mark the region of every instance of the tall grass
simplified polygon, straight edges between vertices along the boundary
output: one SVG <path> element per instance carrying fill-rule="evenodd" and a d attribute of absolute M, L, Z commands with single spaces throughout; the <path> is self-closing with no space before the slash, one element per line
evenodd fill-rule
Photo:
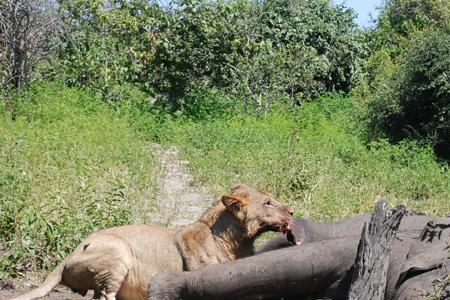
<path fill-rule="evenodd" d="M 208 186 L 216 195 L 232 183 L 245 182 L 269 191 L 295 208 L 296 215 L 323 221 L 331 220 L 372 210 L 374 201 L 379 196 L 387 196 L 391 205 L 402 203 L 413 209 L 424 213 L 446 215 L 450 210 L 450 177 L 447 163 L 438 163 L 431 149 L 422 148 L 413 143 L 404 142 L 393 146 L 383 139 L 367 144 L 352 99 L 338 96 L 329 96 L 312 103 L 307 103 L 294 112 L 274 112 L 266 117 L 234 116 L 197 121 L 182 117 L 166 120 L 161 126 L 165 129 L 160 133 L 159 140 L 165 143 L 179 145 L 187 159 L 191 161 L 190 167 L 199 183 Z"/>
<path fill-rule="evenodd" d="M 0 247 L 0 277 L 16 275 L 31 269 L 52 267 L 63 258 L 89 233 L 97 229 L 126 223 L 143 222 L 157 191 L 151 174 L 156 167 L 150 143 L 143 141 L 125 120 L 90 93 L 53 85 L 46 85 L 34 88 L 18 106 L 18 118 L 14 123 L 5 111 L 0 111 Z"/>
<path fill-rule="evenodd" d="M 149 110 L 147 100 L 143 95 L 137 94 L 139 101 L 125 101 L 112 107 L 100 101 L 89 92 L 52 85 L 36 86 L 18 106 L 17 120 L 12 122 L 7 112 L 0 110 L 0 252 L 0 276 L 13 276 L 34 268 L 49 268 L 62 259 L 89 233 L 97 229 L 128 223 L 144 223 L 157 193 L 154 174 L 158 169 L 158 158 L 153 156 L 152 143 L 156 142 L 166 146 L 176 145 L 190 162 L 189 166 L 198 184 L 205 186 L 217 197 L 234 183 L 243 182 L 260 187 L 295 208 L 296 215 L 323 221 L 328 221 L 372 210 L 375 198 L 379 196 L 387 196 L 391 205 L 402 203 L 415 210 L 430 214 L 447 215 L 450 210 L 450 177 L 447 163 L 438 161 L 430 149 L 406 142 L 393 145 L 384 140 L 368 142 L 354 105 L 355 99 L 331 95 L 289 111 L 283 107 L 264 117 L 233 113 L 233 106 L 229 106 L 225 113 L 207 110 L 207 116 L 202 112 L 191 117 L 180 114 L 171 115 L 154 107 Z"/>

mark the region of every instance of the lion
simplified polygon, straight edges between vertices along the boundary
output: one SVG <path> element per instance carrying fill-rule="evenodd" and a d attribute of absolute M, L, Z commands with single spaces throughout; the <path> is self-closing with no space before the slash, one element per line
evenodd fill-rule
<path fill-rule="evenodd" d="M 97 231 L 88 236 L 46 279 L 39 287 L 11 300 L 29 300 L 45 296 L 60 283 L 84 296 L 90 290 L 94 290 L 94 299 L 107 300 L 141 300 L 148 299 L 148 283 L 156 273 L 163 272 L 191 271 L 206 265 L 226 262 L 251 255 L 253 251 L 253 243 L 260 234 L 267 231 L 275 231 L 291 234 L 293 220 L 293 212 L 289 207 L 282 205 L 271 195 L 244 184 L 233 186 L 230 193 L 223 196 L 194 223 L 178 229 L 168 229 L 153 225 L 126 225 Z"/>

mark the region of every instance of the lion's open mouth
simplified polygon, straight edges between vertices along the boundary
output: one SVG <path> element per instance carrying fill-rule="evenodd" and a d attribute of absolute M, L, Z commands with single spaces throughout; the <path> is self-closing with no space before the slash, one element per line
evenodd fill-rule
<path fill-rule="evenodd" d="M 288 231 L 286 234 L 287 240 L 294 245 L 300 245 L 301 243 L 295 236 L 292 231 Z"/>
<path fill-rule="evenodd" d="M 269 225 L 265 226 L 265 229 L 269 229 L 268 230 L 280 232 L 286 235 L 287 240 L 294 245 L 300 245 L 301 243 L 299 239 L 295 236 L 294 232 L 295 224 L 293 220 L 289 220 L 281 224 L 271 225 Z"/>
<path fill-rule="evenodd" d="M 279 231 L 286 235 L 287 240 L 294 245 L 300 245 L 301 243 L 299 239 L 295 236 L 294 231 L 295 223 L 291 220 L 282 225 L 284 226 L 282 226 Z"/>

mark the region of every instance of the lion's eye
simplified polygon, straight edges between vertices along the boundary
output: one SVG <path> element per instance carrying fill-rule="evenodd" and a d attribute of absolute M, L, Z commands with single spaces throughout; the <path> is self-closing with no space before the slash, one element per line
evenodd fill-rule
<path fill-rule="evenodd" d="M 272 204 L 271 201 L 268 201 L 264 204 L 267 206 L 271 207 L 275 207 L 276 206 Z"/>

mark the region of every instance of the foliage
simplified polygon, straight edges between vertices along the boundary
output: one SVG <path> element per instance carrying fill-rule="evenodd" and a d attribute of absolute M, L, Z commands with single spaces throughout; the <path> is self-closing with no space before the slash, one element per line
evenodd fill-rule
<path fill-rule="evenodd" d="M 425 213 L 445 215 L 449 212 L 450 180 L 447 164 L 436 162 L 431 148 L 423 148 L 412 142 L 403 142 L 392 146 L 386 139 L 367 144 L 352 99 L 331 95 L 311 103 L 305 103 L 301 108 L 291 112 L 281 109 L 264 117 L 236 115 L 211 119 L 204 121 L 182 117 L 160 120 L 158 141 L 167 145 L 176 143 L 191 162 L 190 167 L 198 184 L 205 185 L 219 196 L 225 187 L 238 182 L 247 182 L 269 191 L 295 208 L 296 215 L 323 221 L 327 221 L 372 210 L 374 198 L 385 194 L 392 205 L 403 203 L 408 207 Z"/>
<path fill-rule="evenodd" d="M 153 38 L 150 32 L 154 22 L 154 18 L 158 15 L 159 9 L 156 5 L 143 0 L 121 1 L 98 1 L 94 0 L 84 1 L 61 1 L 60 16 L 68 30 L 60 37 L 62 43 L 54 57 L 54 64 L 61 70 L 60 74 L 68 85 L 88 87 L 96 92 L 109 102 L 113 102 L 123 99 L 119 91 L 123 85 L 137 84 L 141 89 L 151 92 L 150 83 L 144 70 L 146 64 L 151 63 L 153 52 Z"/>
<path fill-rule="evenodd" d="M 95 229 L 133 222 L 144 222 L 146 210 L 156 193 L 152 178 L 156 166 L 150 142 L 178 146 L 191 162 L 190 166 L 198 181 L 217 193 L 234 182 L 246 182 L 270 191 L 297 209 L 297 214 L 319 220 L 330 220 L 371 210 L 374 197 L 387 194 L 392 204 L 402 203 L 425 213 L 448 214 L 450 182 L 448 162 L 438 161 L 432 150 L 446 158 L 450 158 L 450 102 L 448 76 L 450 65 L 449 0 L 385 0 L 376 27 L 361 32 L 354 23 L 355 12 L 329 0 L 232 0 L 228 1 L 176 0 L 162 4 L 145 0 L 73 0 L 46 7 L 52 11 L 52 21 L 62 22 L 64 30 L 45 38 L 45 46 L 58 45 L 48 58 L 33 67 L 37 78 L 66 84 L 70 86 L 40 83 L 28 92 L 0 99 L 0 240 L 5 255 L 0 259 L 0 276 L 17 275 L 30 269 L 52 267 L 87 234 Z M 10 66 L 0 52 L 0 77 L 4 78 Z M 333 92 L 350 93 L 357 83 L 356 97 L 349 98 Z M 59 19 L 53 15 L 56 6 Z"/>
<path fill-rule="evenodd" d="M 362 38 L 357 29 L 356 25 L 353 21 L 355 17 L 354 11 L 341 6 L 335 6 L 329 1 L 304 1 L 282 0 L 272 0 L 264 2 L 260 9 L 257 21 L 261 25 L 259 29 L 260 40 L 270 43 L 275 49 L 286 47 L 292 47 L 296 48 L 289 58 L 296 58 L 304 52 L 314 52 L 315 56 L 311 56 L 311 61 L 301 61 L 296 65 L 305 65 L 313 70 L 315 80 L 322 83 L 327 91 L 349 91 L 353 84 L 358 71 L 361 57 L 364 53 L 364 46 Z M 319 90 L 311 92 L 305 87 L 293 87 L 303 92 L 308 99 L 324 93 Z M 301 74 L 295 72 L 290 74 L 301 83 Z M 295 62 L 286 62 L 288 69 L 295 69 Z"/>
<path fill-rule="evenodd" d="M 377 27 L 373 30 L 366 33 L 369 38 L 369 43 L 373 51 L 378 51 L 382 49 L 390 54 L 391 58 L 395 60 L 400 54 L 410 39 L 419 32 L 433 28 L 437 28 L 441 30 L 450 30 L 450 0 L 384 0 L 377 22 Z"/>
<path fill-rule="evenodd" d="M 435 30 L 429 30 L 412 39 L 401 58 L 401 65 L 391 76 L 387 86 L 379 89 L 372 99 L 371 104 L 370 116 L 372 128 L 375 132 L 375 136 L 386 135 L 395 141 L 407 138 L 414 139 L 431 144 L 439 155 L 446 158 L 450 158 L 450 85 L 448 77 L 450 70 L 450 34 Z"/>
<path fill-rule="evenodd" d="M 450 30 L 450 4 L 449 0 L 385 0 L 381 6 L 376 28 L 365 31 L 366 41 L 370 50 L 370 54 L 364 65 L 366 76 L 364 83 L 370 86 L 370 91 L 386 83 L 382 78 L 389 78 L 392 67 L 400 63 L 399 60 L 402 53 L 408 46 L 410 40 L 424 31 L 436 29 L 446 31 Z M 382 70 L 387 65 L 389 65 L 386 73 Z M 372 81 L 375 77 L 378 83 L 374 84 Z"/>
<path fill-rule="evenodd" d="M 194 89 L 215 86 L 220 87 L 225 85 L 228 78 L 226 67 L 230 54 L 237 50 L 236 40 L 246 33 L 238 26 L 246 24 L 239 19 L 246 17 L 246 12 L 250 9 L 248 4 L 244 2 L 233 2 L 227 3 L 223 2 L 187 1 L 173 2 L 174 11 L 166 13 L 158 23 L 157 33 L 159 38 L 155 46 L 155 57 L 154 64 L 149 66 L 152 71 L 152 79 L 159 92 L 173 100 L 176 107 L 182 107 L 184 99 L 179 98 Z"/>
<path fill-rule="evenodd" d="M 108 2 L 91 0 L 87 1 L 61 1 L 60 15 L 68 30 L 61 38 L 63 42 L 55 55 L 54 60 L 66 82 L 72 85 L 89 87 L 100 93 L 108 102 L 119 100 L 121 95 L 114 92 L 121 85 L 132 84 L 151 94 L 156 92 L 156 96 L 174 111 L 185 109 L 192 94 L 199 90 L 223 90 L 234 95 L 239 102 L 246 99 L 245 109 L 267 112 L 275 99 L 290 98 L 294 104 L 305 98 L 311 99 L 328 91 L 337 90 L 348 91 L 354 85 L 365 48 L 362 37 L 353 21 L 355 16 L 353 11 L 340 6 L 333 5 L 331 1 L 291 0 L 273 0 L 262 2 L 244 0 L 222 1 L 184 0 L 170 2 L 167 8 L 152 2 L 140 0 Z"/>
<path fill-rule="evenodd" d="M 450 6 L 450 1 L 446 0 L 390 0 L 385 1 L 383 15 L 380 20 L 380 27 L 391 27 L 393 31 L 401 35 L 406 36 L 418 30 L 423 30 L 432 27 L 439 27 L 443 29 L 449 28 Z"/>
<path fill-rule="evenodd" d="M 431 145 L 440 157 L 449 158 L 450 154 L 448 150 L 448 118 L 449 103 L 445 100 L 448 87 L 446 78 L 449 68 L 447 56 L 448 52 L 448 34 L 450 30 L 450 2 L 446 0 L 427 0 L 423 1 L 409 0 L 388 0 L 383 3 L 376 28 L 366 32 L 366 38 L 371 50 L 371 54 L 364 64 L 365 75 L 358 90 L 360 96 L 368 100 L 368 111 L 364 112 L 368 125 L 369 139 L 388 137 L 393 143 L 406 139 L 414 139 L 422 145 L 426 144 Z"/>
<path fill-rule="evenodd" d="M 274 100 L 288 96 L 294 103 L 303 98 L 313 98 L 327 91 L 338 90 L 348 91 L 353 84 L 359 71 L 360 60 L 365 50 L 362 39 L 353 22 L 354 12 L 334 5 L 330 1 L 288 0 L 272 0 L 259 3 L 242 0 L 226 2 L 211 2 L 194 0 L 176 2 L 174 12 L 166 15 L 158 30 L 161 37 L 156 46 L 153 75 L 156 88 L 175 102 L 175 109 L 182 108 L 185 101 L 184 95 L 199 87 L 206 88 L 222 88 L 242 98 L 246 98 L 250 100 L 246 107 L 267 112 Z"/>
<path fill-rule="evenodd" d="M 271 114 L 264 117 L 236 114 L 226 95 L 211 91 L 192 94 L 192 102 L 201 105 L 192 109 L 200 115 L 171 114 L 154 105 L 154 109 L 148 109 L 148 98 L 118 104 L 113 110 L 89 93 L 53 85 L 33 88 L 25 102 L 20 100 L 17 120 L 12 122 L 5 111 L 0 112 L 0 220 L 1 244 L 8 249 L 0 262 L 0 271 L 3 276 L 14 276 L 35 268 L 51 268 L 79 243 L 84 236 L 96 229 L 132 222 L 142 223 L 156 193 L 152 176 L 156 166 L 151 147 L 144 137 L 167 146 L 176 144 L 188 159 L 198 184 L 206 185 L 217 196 L 233 183 L 246 182 L 271 192 L 294 207 L 297 215 L 323 221 L 335 219 L 371 210 L 376 196 L 385 194 L 393 205 L 401 203 L 425 213 L 447 215 L 449 208 L 450 179 L 447 164 L 437 162 L 430 148 L 422 147 L 413 142 L 403 142 L 392 146 L 386 139 L 367 144 L 354 104 L 355 99 L 331 95 L 294 109 L 276 104 Z M 223 107 L 216 109 L 217 103 L 224 103 Z"/>
<path fill-rule="evenodd" d="M 133 222 L 142 223 L 156 193 L 151 170 L 155 169 L 151 146 L 139 138 L 129 126 L 127 122 L 91 94 L 55 85 L 32 88 L 25 102 L 20 103 L 17 118 L 14 123 L 5 111 L 0 111 L 0 243 L 6 250 L 0 260 L 0 277 L 17 275 L 35 268 L 52 268 L 88 234 L 97 229 Z"/>

